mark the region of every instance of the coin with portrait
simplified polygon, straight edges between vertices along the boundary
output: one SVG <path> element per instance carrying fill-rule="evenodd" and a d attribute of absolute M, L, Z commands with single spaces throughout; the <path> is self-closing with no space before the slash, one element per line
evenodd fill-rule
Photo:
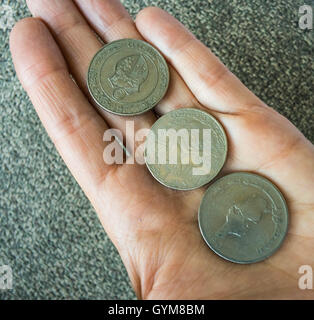
<path fill-rule="evenodd" d="M 162 98 L 165 94 L 167 90 L 169 82 L 169 71 L 166 61 L 156 49 L 145 41 L 132 39 L 121 39 L 110 43 L 106 45 L 96 53 L 90 64 L 87 77 L 87 82 L 89 91 L 94 100 L 102 108 L 117 115 L 136 115 L 147 111 L 155 106 Z"/>
<path fill-rule="evenodd" d="M 211 249 L 220 256 L 227 260 L 238 263 L 244 264 L 257 262 L 265 259 L 274 253 L 280 246 L 286 234 L 288 226 L 288 211 L 285 199 L 277 187 L 265 178 L 255 174 L 244 172 L 237 172 L 225 176 L 216 181 L 206 190 L 199 209 L 199 225 L 203 238 Z"/>
<path fill-rule="evenodd" d="M 147 167 L 156 180 L 167 187 L 179 190 L 191 190 L 205 185 L 215 177 L 224 165 L 227 153 L 227 139 L 222 125 L 211 115 L 201 110 L 193 108 L 182 108 L 170 112 L 162 116 L 155 122 L 147 136 L 144 155 Z"/>

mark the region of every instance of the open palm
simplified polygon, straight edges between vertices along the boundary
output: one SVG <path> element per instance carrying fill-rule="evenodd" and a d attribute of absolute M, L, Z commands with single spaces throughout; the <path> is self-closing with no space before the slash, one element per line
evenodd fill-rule
<path fill-rule="evenodd" d="M 191 299 L 224 298 L 314 298 L 314 291 L 307 290 L 303 291 L 298 288 L 298 270 L 301 265 L 314 265 L 314 149 L 312 144 L 286 119 L 264 104 L 227 70 L 215 56 L 177 21 L 159 8 L 147 8 L 140 12 L 134 23 L 120 3 L 114 0 L 28 0 L 28 5 L 35 18 L 27 18 L 17 23 L 12 32 L 10 42 L 13 59 L 19 78 L 27 91 L 47 131 L 64 160 L 94 206 L 104 228 L 117 248 L 125 264 L 138 298 Z M 287 200 L 290 213 L 290 224 L 287 237 L 279 251 L 264 262 L 250 265 L 239 265 L 225 261 L 213 253 L 204 242 L 198 229 L 197 214 L 199 204 L 205 189 L 200 189 L 189 192 L 174 191 L 166 188 L 154 180 L 143 164 L 108 165 L 103 160 L 103 152 L 106 144 L 103 140 L 103 133 L 110 126 L 124 131 L 127 117 L 116 116 L 94 108 L 88 95 L 86 80 L 88 66 L 93 56 L 103 45 L 99 38 L 106 42 L 122 38 L 132 38 L 145 39 L 159 49 L 169 62 L 171 79 L 168 93 L 155 109 L 160 115 L 177 108 L 188 107 L 202 108 L 218 118 L 226 130 L 229 146 L 228 160 L 220 175 L 235 171 L 252 171 L 267 177 L 279 187 Z M 134 117 L 136 129 L 150 128 L 156 119 L 154 112 L 150 112 Z"/>

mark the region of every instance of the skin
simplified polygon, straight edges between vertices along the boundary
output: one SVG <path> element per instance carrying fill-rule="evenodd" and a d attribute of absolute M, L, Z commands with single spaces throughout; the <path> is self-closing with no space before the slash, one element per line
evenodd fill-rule
<path fill-rule="evenodd" d="M 16 24 L 11 33 L 10 46 L 17 74 L 29 96 L 42 122 L 58 151 L 93 205 L 105 230 L 117 248 L 125 265 L 138 298 L 143 299 L 314 299 L 314 290 L 300 290 L 297 285 L 301 275 L 297 273 L 301 265 L 314 266 L 314 147 L 288 120 L 266 105 L 243 85 L 213 54 L 176 20 L 159 8 L 146 8 L 140 12 L 134 22 L 120 3 L 114 0 L 28 0 L 28 6 L 34 17 L 24 19 Z M 103 152 L 106 145 L 102 138 L 105 130 L 111 126 L 124 131 L 126 118 L 95 110 L 87 91 L 86 75 L 89 62 L 102 45 L 94 31 L 106 42 L 122 38 L 144 39 L 157 47 L 169 62 L 171 75 L 170 87 L 166 95 L 156 108 L 156 112 L 163 114 L 177 108 L 193 106 L 205 110 L 213 115 L 222 123 L 228 136 L 229 150 L 228 159 L 220 175 L 236 171 L 250 171 L 266 177 L 279 187 L 287 201 L 290 214 L 290 225 L 286 239 L 278 252 L 263 262 L 250 265 L 238 265 L 221 259 L 208 248 L 202 238 L 198 228 L 197 213 L 204 189 L 187 192 L 173 191 L 156 182 L 143 164 L 106 165 L 103 160 Z M 157 118 L 152 111 L 133 118 L 136 129 L 149 128 Z M 77 85 L 70 79 L 70 74 L 75 78 Z"/>

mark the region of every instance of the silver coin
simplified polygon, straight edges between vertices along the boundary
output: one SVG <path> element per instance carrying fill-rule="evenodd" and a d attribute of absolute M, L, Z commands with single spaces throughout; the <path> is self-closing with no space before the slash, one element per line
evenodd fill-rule
<path fill-rule="evenodd" d="M 221 169 L 225 162 L 227 153 L 227 139 L 224 131 L 220 123 L 211 115 L 203 111 L 192 108 L 182 108 L 170 112 L 161 117 L 155 122 L 147 136 L 144 155 L 146 164 L 153 177 L 162 184 L 170 188 L 181 190 L 190 190 L 201 187 L 213 179 Z"/>
<path fill-rule="evenodd" d="M 108 44 L 98 51 L 91 61 L 88 72 L 87 81 L 89 91 L 94 100 L 102 108 L 117 115 L 136 115 L 147 111 L 155 106 L 162 98 L 165 94 L 167 90 L 169 82 L 169 72 L 167 64 L 165 60 L 159 52 L 152 46 L 144 41 L 132 39 L 121 39 Z"/>
<path fill-rule="evenodd" d="M 286 235 L 288 226 L 288 211 L 285 199 L 279 190 L 268 180 L 258 175 L 244 172 L 240 172 L 227 175 L 213 183 L 206 192 L 201 202 L 198 219 L 202 236 L 210 248 L 217 254 L 225 259 L 236 263 L 245 264 L 253 263 L 261 261 L 267 258 L 275 252 L 280 246 Z"/>

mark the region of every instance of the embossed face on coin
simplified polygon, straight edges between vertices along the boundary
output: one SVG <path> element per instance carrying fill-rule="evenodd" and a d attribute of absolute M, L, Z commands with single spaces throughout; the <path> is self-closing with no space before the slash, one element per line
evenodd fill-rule
<path fill-rule="evenodd" d="M 258 175 L 244 172 L 238 172 L 223 177 L 212 184 L 206 192 L 202 200 L 199 210 L 199 225 L 203 238 L 212 250 L 220 256 L 230 261 L 244 264 L 257 262 L 265 259 L 274 253 L 280 246 L 286 234 L 288 225 L 288 212 L 286 203 L 284 197 L 276 187 L 268 180 Z"/>
<path fill-rule="evenodd" d="M 123 39 L 109 43 L 96 53 L 90 64 L 88 72 L 87 81 L 89 90 L 92 96 L 98 105 L 106 110 L 119 115 L 134 115 L 142 113 L 154 107 L 161 99 L 167 91 L 169 80 L 169 71 L 166 61 L 156 49 L 144 41 L 132 39 Z"/>
<path fill-rule="evenodd" d="M 182 108 L 168 113 L 157 120 L 147 136 L 144 155 L 147 167 L 151 173 L 159 182 L 168 187 L 180 190 L 191 190 L 202 186 L 206 184 L 216 176 L 221 169 L 226 159 L 227 151 L 227 141 L 225 133 L 221 125 L 214 117 L 203 111 L 191 108 Z"/>

